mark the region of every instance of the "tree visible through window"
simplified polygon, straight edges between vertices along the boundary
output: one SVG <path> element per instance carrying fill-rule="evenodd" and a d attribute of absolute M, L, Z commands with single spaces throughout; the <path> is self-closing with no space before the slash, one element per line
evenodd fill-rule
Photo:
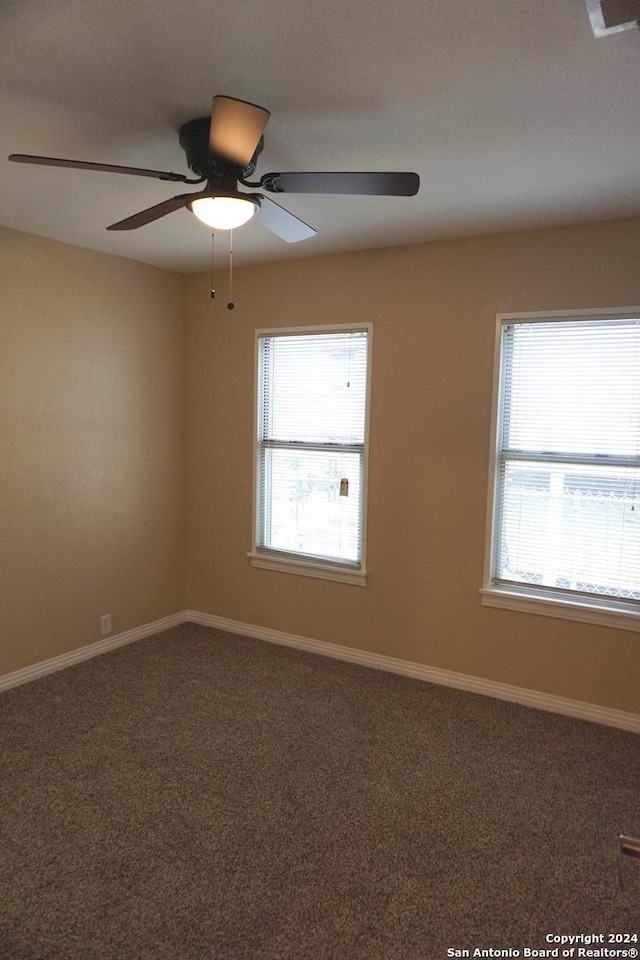
<path fill-rule="evenodd" d="M 503 320 L 500 333 L 500 381 L 497 432 L 491 579 L 493 585 L 586 599 L 609 597 L 622 601 L 640 602 L 640 319 L 631 315 L 596 316 Z"/>
<path fill-rule="evenodd" d="M 365 329 L 329 328 L 321 331 L 311 328 L 307 331 L 259 333 L 258 338 L 258 406 L 257 429 L 256 551 L 265 555 L 295 558 L 359 570 L 363 562 L 363 534 L 369 331 Z"/>

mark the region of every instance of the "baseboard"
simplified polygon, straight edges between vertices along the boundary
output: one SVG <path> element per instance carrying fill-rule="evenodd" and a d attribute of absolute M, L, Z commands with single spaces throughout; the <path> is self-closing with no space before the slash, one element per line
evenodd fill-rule
<path fill-rule="evenodd" d="M 52 658 L 0 677 L 0 692 L 18 686 L 133 642 L 156 634 L 185 622 L 191 622 L 221 630 L 237 635 L 250 637 L 425 681 L 516 703 L 526 706 L 597 723 L 640 734 L 640 715 L 488 680 L 481 678 L 313 639 L 192 610 L 185 610 Z"/>
<path fill-rule="evenodd" d="M 156 634 L 184 622 L 187 618 L 186 612 L 180 612 L 103 639 L 0 677 L 0 692 L 18 686 L 115 649 L 119 647 Z"/>
<path fill-rule="evenodd" d="M 189 621 L 225 631 L 303 650 L 372 668 L 378 669 L 469 692 L 481 694 L 535 708 L 633 732 L 640 733 L 640 715 L 515 686 L 352 648 L 333 644 L 195 611 L 187 610 L 184 617 Z"/>

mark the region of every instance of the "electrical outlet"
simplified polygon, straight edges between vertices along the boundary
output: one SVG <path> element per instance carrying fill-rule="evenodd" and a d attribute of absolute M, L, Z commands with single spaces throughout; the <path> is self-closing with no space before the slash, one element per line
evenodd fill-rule
<path fill-rule="evenodd" d="M 112 629 L 111 620 L 111 614 L 106 614 L 100 618 L 101 635 L 106 636 L 110 634 Z"/>

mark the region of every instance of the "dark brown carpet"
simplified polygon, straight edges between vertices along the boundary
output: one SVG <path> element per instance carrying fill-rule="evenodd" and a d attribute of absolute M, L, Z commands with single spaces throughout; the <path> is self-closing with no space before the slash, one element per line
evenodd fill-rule
<path fill-rule="evenodd" d="M 0 698 L 2 835 L 0 893 L 0 959 L 5 960 L 441 960 L 449 949 L 551 947 L 546 934 L 637 932 L 640 915 L 640 862 L 629 861 L 629 895 L 618 893 L 614 859 L 617 833 L 640 834 L 640 738 L 631 734 L 187 624 L 6 693 Z"/>

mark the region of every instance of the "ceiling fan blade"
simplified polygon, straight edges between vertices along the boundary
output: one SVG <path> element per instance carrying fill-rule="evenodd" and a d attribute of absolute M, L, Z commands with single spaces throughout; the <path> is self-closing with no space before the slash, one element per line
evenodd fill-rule
<path fill-rule="evenodd" d="M 182 175 L 175 173 L 151 170 L 142 168 L 98 163 L 60 158 L 55 158 L 21 154 L 12 154 L 7 158 L 11 161 L 28 164 L 73 168 L 155 178 L 157 179 L 188 183 L 201 182 L 200 180 L 190 180 Z"/>
<path fill-rule="evenodd" d="M 633 22 L 640 21 L 640 0 L 601 0 L 600 4 L 605 27 L 610 28 Z"/>
<path fill-rule="evenodd" d="M 404 172 L 308 172 L 296 173 L 286 172 L 284 173 L 268 173 L 261 178 L 260 186 L 270 192 L 283 193 L 302 193 L 364 195 L 413 196 L 419 191 L 420 179 L 416 173 Z"/>
<path fill-rule="evenodd" d="M 260 223 L 269 230 L 287 242 L 292 243 L 308 239 L 316 235 L 317 231 L 313 228 L 271 199 L 255 193 L 253 196 L 259 197 L 260 205 L 254 219 Z"/>
<path fill-rule="evenodd" d="M 186 207 L 189 201 L 202 195 L 197 192 L 194 193 L 179 195 L 159 203 L 107 227 L 107 230 L 129 230 L 138 228 L 152 222 L 181 208 Z"/>
<path fill-rule="evenodd" d="M 212 108 L 209 141 L 209 154 L 227 160 L 243 168 L 250 163 L 270 116 L 270 111 L 258 105 L 225 96 L 214 96 Z"/>

